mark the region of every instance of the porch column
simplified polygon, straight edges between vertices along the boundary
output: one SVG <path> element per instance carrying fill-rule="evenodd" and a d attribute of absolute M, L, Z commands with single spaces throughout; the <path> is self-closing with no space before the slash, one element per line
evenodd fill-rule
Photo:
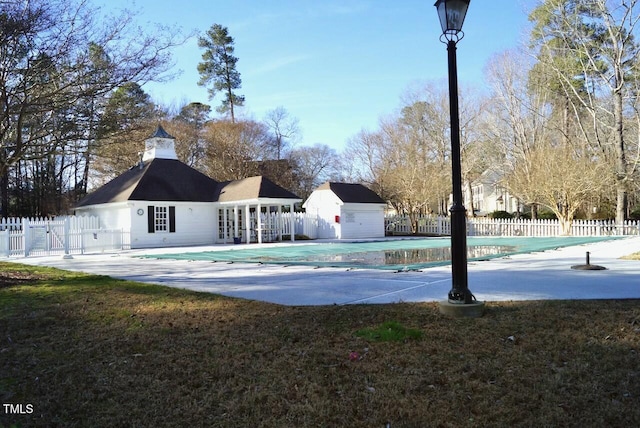
<path fill-rule="evenodd" d="M 65 259 L 69 259 L 73 258 L 70 253 L 70 245 L 69 241 L 70 237 L 70 217 L 66 215 L 64 222 L 64 253 L 63 258 Z"/>
<path fill-rule="evenodd" d="M 245 209 L 245 225 L 244 229 L 246 235 L 245 240 L 248 245 L 251 241 L 250 240 L 250 206 L 246 204 Z"/>
<path fill-rule="evenodd" d="M 262 242 L 262 231 L 261 210 L 261 205 L 262 204 L 258 203 L 256 210 L 257 231 L 257 241 L 260 245 Z"/>
<path fill-rule="evenodd" d="M 239 237 L 238 231 L 239 233 L 239 207 L 235 204 L 233 209 L 234 211 L 234 244 L 235 242 L 235 238 Z"/>
<path fill-rule="evenodd" d="M 295 242 L 295 231 L 294 204 L 290 204 L 290 230 L 291 242 Z"/>
<path fill-rule="evenodd" d="M 228 219 L 228 211 L 227 213 L 228 208 L 224 206 L 223 213 L 223 243 L 226 244 L 227 242 Z"/>

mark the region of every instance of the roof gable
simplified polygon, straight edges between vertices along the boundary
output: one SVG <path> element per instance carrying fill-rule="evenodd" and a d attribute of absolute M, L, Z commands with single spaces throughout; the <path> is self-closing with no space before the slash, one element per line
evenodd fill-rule
<path fill-rule="evenodd" d="M 477 179 L 472 182 L 472 185 L 484 184 L 493 186 L 497 184 L 502 180 L 504 176 L 504 172 L 491 168 L 484 171 Z"/>
<path fill-rule="evenodd" d="M 334 182 L 327 182 L 317 188 L 317 190 L 330 190 L 344 203 L 367 203 L 386 204 L 386 202 L 372 190 L 361 184 L 344 183 Z"/>
<path fill-rule="evenodd" d="M 219 184 L 219 194 L 218 201 L 223 202 L 229 202 L 246 200 L 267 199 L 292 199 L 301 200 L 298 196 L 274 183 L 268 179 L 262 176 L 256 176 Z"/>

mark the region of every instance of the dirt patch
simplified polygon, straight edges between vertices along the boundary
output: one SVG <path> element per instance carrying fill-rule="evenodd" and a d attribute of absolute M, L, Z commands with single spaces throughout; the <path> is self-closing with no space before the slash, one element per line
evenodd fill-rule
<path fill-rule="evenodd" d="M 8 287 L 16 285 L 23 285 L 36 282 L 47 278 L 47 275 L 45 275 L 27 271 L 13 270 L 0 270 L 0 288 Z"/>

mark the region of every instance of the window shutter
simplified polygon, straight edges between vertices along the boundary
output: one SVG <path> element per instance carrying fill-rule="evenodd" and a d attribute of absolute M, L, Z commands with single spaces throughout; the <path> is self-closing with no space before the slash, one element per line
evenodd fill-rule
<path fill-rule="evenodd" d="M 153 206 L 149 206 L 147 207 L 148 227 L 148 233 L 155 233 L 155 207 Z"/>
<path fill-rule="evenodd" d="M 170 206 L 169 209 L 169 232 L 174 233 L 175 233 L 176 229 L 175 214 L 175 206 Z"/>

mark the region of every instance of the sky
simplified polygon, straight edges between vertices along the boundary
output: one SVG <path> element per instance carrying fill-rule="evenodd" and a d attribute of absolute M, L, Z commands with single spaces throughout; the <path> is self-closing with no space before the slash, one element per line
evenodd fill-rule
<path fill-rule="evenodd" d="M 241 73 L 242 87 L 235 93 L 245 96 L 244 117 L 261 120 L 268 111 L 282 106 L 298 120 L 301 133 L 298 145 L 326 144 L 339 152 L 345 147 L 348 140 L 363 130 L 376 130 L 380 119 L 400 110 L 402 95 L 431 81 L 447 87 L 447 47 L 439 41 L 441 30 L 433 0 L 397 0 L 384 2 L 380 0 L 185 0 L 93 0 L 105 13 L 125 8 L 137 12 L 136 21 L 143 27 L 158 23 L 181 28 L 186 33 L 205 33 L 214 23 L 227 27 L 235 42 L 236 69 Z M 463 27 L 465 38 L 458 43 L 457 56 L 460 88 L 484 86 L 484 68 L 493 55 L 519 46 L 527 40 L 528 12 L 537 4 L 537 0 L 472 0 Z M 197 46 L 197 37 L 173 49 L 174 72 L 181 72 L 177 78 L 169 82 L 148 84 L 143 87 L 157 103 L 179 106 L 191 102 L 200 102 L 216 107 L 221 104 L 221 97 L 210 100 L 206 88 L 197 85 L 199 78 L 197 70 L 203 50 Z"/>

